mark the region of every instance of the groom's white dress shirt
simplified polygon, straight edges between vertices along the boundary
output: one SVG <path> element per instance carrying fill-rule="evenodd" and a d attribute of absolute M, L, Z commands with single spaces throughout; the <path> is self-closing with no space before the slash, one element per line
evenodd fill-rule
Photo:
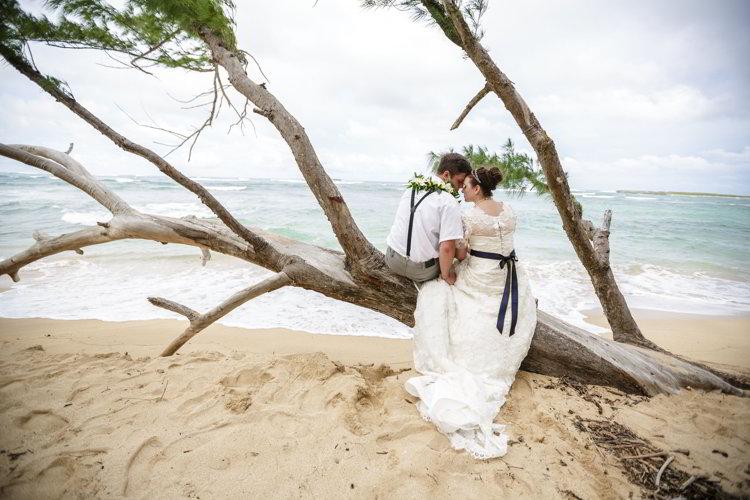
<path fill-rule="evenodd" d="M 417 208 L 414 217 L 411 245 L 409 260 L 416 262 L 423 262 L 439 256 L 439 243 L 449 240 L 457 240 L 463 238 L 463 229 L 459 204 L 452 195 L 446 192 L 437 192 L 429 195 Z M 407 242 L 410 212 L 411 189 L 407 188 L 400 200 L 393 225 L 386 241 L 388 246 L 403 256 L 407 254 Z M 415 205 L 425 195 L 425 191 L 416 192 Z M 436 181 L 441 181 L 438 177 L 432 177 Z"/>

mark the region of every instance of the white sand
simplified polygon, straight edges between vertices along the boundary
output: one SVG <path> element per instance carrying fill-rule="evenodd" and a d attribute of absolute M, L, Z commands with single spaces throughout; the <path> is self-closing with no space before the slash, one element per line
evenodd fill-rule
<path fill-rule="evenodd" d="M 0 468 L 0 497 L 9 498 L 482 498 L 641 498 L 645 492 L 628 480 L 616 457 L 593 447 L 591 436 L 575 427 L 577 417 L 620 422 L 662 450 L 687 449 L 691 455 L 677 454 L 670 468 L 707 475 L 732 494 L 749 494 L 750 403 L 745 398 L 685 391 L 680 395 L 647 399 L 593 386 L 588 399 L 548 377 L 521 372 L 497 421 L 509 424 L 513 444 L 505 458 L 482 463 L 450 448 L 447 439 L 421 419 L 403 389 L 404 380 L 414 372 L 394 373 L 385 363 L 396 369 L 410 366 L 410 341 L 313 335 L 284 331 L 253 331 L 215 326 L 202 333 L 179 355 L 165 359 L 154 356 L 185 324 L 177 321 L 110 323 L 92 321 L 0 320 Z M 375 366 L 357 366 L 366 359 Z M 600 402 L 602 415 L 592 399 Z"/>
<path fill-rule="evenodd" d="M 632 312 L 645 337 L 669 351 L 691 359 L 750 371 L 750 316 L 713 316 L 679 313 L 667 313 L 659 311 L 636 309 Z M 588 312 L 585 321 L 608 329 L 606 320 L 599 309 Z"/>

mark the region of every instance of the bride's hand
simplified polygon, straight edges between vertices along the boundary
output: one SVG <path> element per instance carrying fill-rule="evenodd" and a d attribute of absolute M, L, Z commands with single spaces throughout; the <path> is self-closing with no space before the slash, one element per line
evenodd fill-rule
<path fill-rule="evenodd" d="M 445 280 L 449 285 L 453 285 L 456 281 L 456 274 L 453 268 L 451 268 L 447 277 L 445 276 L 441 276 L 443 280 Z"/>
<path fill-rule="evenodd" d="M 461 261 L 465 260 L 467 256 L 469 250 L 467 245 L 466 247 L 458 248 L 456 250 L 456 258 L 460 261 Z"/>

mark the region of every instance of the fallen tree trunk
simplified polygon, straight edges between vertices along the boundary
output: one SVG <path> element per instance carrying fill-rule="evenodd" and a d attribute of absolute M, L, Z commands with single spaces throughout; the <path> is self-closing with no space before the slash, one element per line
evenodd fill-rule
<path fill-rule="evenodd" d="M 531 348 L 521 367 L 528 371 L 556 376 L 566 376 L 575 372 L 574 378 L 583 383 L 616 387 L 626 392 L 650 395 L 676 392 L 676 388 L 687 387 L 703 390 L 719 390 L 736 395 L 749 395 L 744 391 L 732 385 L 713 373 L 693 364 L 663 353 L 606 339 L 569 324 L 541 311 L 537 311 L 538 322 Z M 741 376 L 737 381 L 741 383 Z"/>
<path fill-rule="evenodd" d="M 685 386 L 740 395 L 744 392 L 705 370 L 656 352 L 602 339 L 539 311 L 537 328 L 528 356 L 522 365 L 523 369 L 547 375 L 571 377 L 584 383 L 612 386 L 627 392 L 650 395 L 674 392 Z M 162 243 L 184 244 L 233 256 L 254 264 L 263 265 L 263 261 L 246 241 L 217 221 L 202 220 L 192 217 L 178 219 L 141 213 L 129 206 L 64 153 L 37 147 L 0 145 L 0 154 L 49 171 L 63 180 L 70 179 L 68 166 L 76 165 L 79 171 L 75 186 L 88 193 L 100 193 L 98 201 L 113 213 L 113 217 L 97 226 L 52 238 L 41 238 L 30 248 L 0 262 L 0 274 L 8 274 L 17 281 L 19 270 L 30 263 L 50 255 L 126 238 L 144 239 Z M 409 325 L 413 325 L 413 312 L 416 302 L 416 290 L 410 282 L 405 283 L 397 296 L 387 292 L 376 282 L 358 279 L 348 270 L 344 253 L 299 242 L 251 228 L 246 228 L 265 240 L 287 265 L 277 274 L 235 294 L 205 314 L 165 299 L 151 299 L 153 304 L 186 316 L 191 324 L 161 355 L 170 355 L 196 334 L 235 308 L 256 296 L 286 286 L 298 286 L 381 312 Z M 54 157 L 61 163 L 30 153 L 43 151 L 47 157 Z"/>

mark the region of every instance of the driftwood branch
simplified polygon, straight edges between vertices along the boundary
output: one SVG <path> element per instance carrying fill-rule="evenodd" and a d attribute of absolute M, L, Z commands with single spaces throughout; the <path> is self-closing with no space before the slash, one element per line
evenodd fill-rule
<path fill-rule="evenodd" d="M 210 259 L 211 255 L 209 250 L 205 248 L 200 248 L 201 252 L 201 265 L 205 267 L 207 263 Z"/>
<path fill-rule="evenodd" d="M 717 390 L 736 395 L 747 395 L 746 391 L 732 385 L 708 370 L 667 354 L 605 339 L 569 324 L 541 311 L 537 311 L 538 322 L 530 351 L 520 367 L 525 370 L 559 377 L 574 373 L 573 378 L 584 383 L 617 387 L 626 392 L 650 395 L 676 393 L 682 386 L 702 390 Z"/>
<path fill-rule="evenodd" d="M 470 112 L 487 94 L 491 92 L 491 88 L 488 82 L 484 87 L 471 99 L 459 116 L 454 122 L 449 130 L 454 130 L 458 128 L 466 117 Z"/>
<path fill-rule="evenodd" d="M 220 304 L 203 315 L 185 306 L 162 298 L 155 298 L 151 297 L 148 299 L 153 305 L 167 309 L 187 317 L 190 323 L 188 327 L 162 352 L 160 356 L 170 356 L 193 337 L 207 327 L 233 310 L 250 300 L 261 295 L 272 291 L 291 283 L 290 279 L 283 271 L 269 278 L 236 293 Z"/>
<path fill-rule="evenodd" d="M 600 228 L 591 230 L 591 237 L 596 257 L 601 267 L 609 266 L 609 257 L 610 251 L 609 242 L 610 228 L 612 216 L 612 210 L 606 210 L 604 214 L 603 224 Z"/>
<path fill-rule="evenodd" d="M 42 243 L 49 240 L 53 240 L 53 237 L 46 234 L 40 231 L 32 231 L 32 238 L 38 243 Z M 84 254 L 83 250 L 79 248 L 75 248 L 77 249 L 73 249 L 77 254 L 82 255 Z"/>
<path fill-rule="evenodd" d="M 651 458 L 656 457 L 665 456 L 669 453 L 661 451 L 663 452 L 659 452 L 644 454 L 636 455 L 623 457 L 621 458 L 622 460 Z"/>
<path fill-rule="evenodd" d="M 85 192 L 113 214 L 125 213 L 132 210 L 126 202 L 90 174 L 86 169 L 67 154 L 47 148 L 37 146 L 15 145 L 0 144 L 0 155 L 5 156 L 26 164 L 46 171 Z"/>
<path fill-rule="evenodd" d="M 679 489 L 680 491 L 684 490 L 689 487 L 692 483 L 696 481 L 697 479 L 705 477 L 706 476 L 698 475 L 691 475 L 687 480 L 680 485 Z"/>
<path fill-rule="evenodd" d="M 191 323 L 201 317 L 200 313 L 188 307 L 167 299 L 156 297 L 149 297 L 148 300 L 152 305 L 177 313 L 186 317 Z"/>
<path fill-rule="evenodd" d="M 21 268 L 35 261 L 48 256 L 66 251 L 82 252 L 81 248 L 88 246 L 104 243 L 126 238 L 122 233 L 97 226 L 58 236 L 37 240 L 35 244 L 21 252 L 0 262 L 0 275 L 7 274 L 15 282 L 21 281 L 18 273 Z"/>
<path fill-rule="evenodd" d="M 665 461 L 661 467 L 660 468 L 656 476 L 655 481 L 655 485 L 658 489 L 659 488 L 661 480 L 661 478 L 663 474 L 666 469 L 674 459 L 675 457 L 670 455 Z"/>
<path fill-rule="evenodd" d="M 145 159 L 152 163 L 163 173 L 194 194 L 233 232 L 253 246 L 256 253 L 264 255 L 269 265 L 279 271 L 284 264 L 267 241 L 241 224 L 206 188 L 186 176 L 163 158 L 151 150 L 131 141 L 117 132 L 79 103 L 73 97 L 54 86 L 49 84 L 44 76 L 24 59 L 16 54 L 10 49 L 0 43 L 0 53 L 8 63 L 50 95 L 122 149 Z"/>

